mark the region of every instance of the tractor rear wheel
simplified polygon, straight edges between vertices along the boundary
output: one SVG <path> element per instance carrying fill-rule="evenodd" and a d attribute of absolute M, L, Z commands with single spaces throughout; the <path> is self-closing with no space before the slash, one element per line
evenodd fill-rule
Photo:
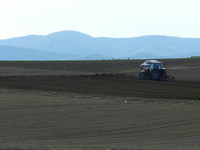
<path fill-rule="evenodd" d="M 151 79 L 154 80 L 159 80 L 161 75 L 161 71 L 159 70 L 152 70 L 151 75 Z"/>

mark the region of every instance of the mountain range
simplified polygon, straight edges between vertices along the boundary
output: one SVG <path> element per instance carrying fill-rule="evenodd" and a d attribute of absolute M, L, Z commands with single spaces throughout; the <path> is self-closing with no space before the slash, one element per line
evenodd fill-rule
<path fill-rule="evenodd" d="M 178 58 L 196 56 L 200 56 L 200 38 L 185 38 L 165 36 L 158 35 L 127 38 L 117 38 L 97 37 L 93 37 L 89 35 L 79 32 L 75 31 L 60 31 L 62 32 L 57 32 L 46 35 L 30 35 L 21 37 L 17 37 L 8 39 L 0 40 L 0 60 L 82 60 L 117 59 L 139 59 L 143 58 L 147 59 L 152 58 Z"/>

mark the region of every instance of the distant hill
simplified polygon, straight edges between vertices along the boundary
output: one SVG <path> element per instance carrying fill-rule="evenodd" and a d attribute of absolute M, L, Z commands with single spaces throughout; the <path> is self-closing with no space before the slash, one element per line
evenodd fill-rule
<path fill-rule="evenodd" d="M 73 56 L 65 54 L 62 54 L 50 52 L 40 51 L 42 50 L 30 49 L 22 48 L 10 46 L 0 46 L 0 60 L 61 60 L 72 59 L 76 58 L 77 59 L 81 59 L 77 56 L 73 55 Z"/>
<path fill-rule="evenodd" d="M 22 37 L 18 37 L 4 40 L 0 40 L 0 50 L 1 54 L 0 59 L 3 60 L 66 60 L 105 59 L 109 59 L 144 58 L 175 58 L 195 56 L 200 56 L 200 38 L 185 38 L 162 36 L 147 36 L 128 38 L 107 38 L 105 37 L 95 38 L 83 33 L 74 31 L 63 31 L 45 35 L 31 35 Z"/>

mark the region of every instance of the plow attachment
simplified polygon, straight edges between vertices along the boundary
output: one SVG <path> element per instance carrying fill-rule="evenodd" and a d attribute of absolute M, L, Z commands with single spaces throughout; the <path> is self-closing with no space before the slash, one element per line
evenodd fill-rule
<path fill-rule="evenodd" d="M 175 80 L 174 76 L 170 75 L 164 75 L 160 77 L 160 80 L 163 81 L 174 81 Z"/>

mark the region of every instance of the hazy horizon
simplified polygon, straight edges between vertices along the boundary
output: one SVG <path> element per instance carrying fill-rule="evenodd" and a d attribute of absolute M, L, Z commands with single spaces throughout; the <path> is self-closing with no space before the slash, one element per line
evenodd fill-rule
<path fill-rule="evenodd" d="M 118 39 L 123 38 L 121 39 L 131 38 L 135 38 L 149 36 L 163 36 L 168 37 L 183 38 L 193 38 L 191 39 L 195 38 L 193 39 L 198 38 L 200 38 L 200 37 L 187 37 L 175 36 L 156 34 L 152 35 L 154 34 L 148 35 L 135 36 L 125 37 L 120 37 L 104 36 L 94 36 L 87 33 L 81 32 L 82 31 L 70 30 L 63 30 L 61 31 L 57 31 L 49 33 L 43 34 L 31 34 L 15 36 L 1 39 L 0 40 L 6 40 L 14 38 L 17 38 L 29 36 L 47 36 L 51 34 L 62 32 L 70 32 L 70 31 L 79 33 L 84 34 L 90 36 L 94 38 L 114 38 Z"/>

